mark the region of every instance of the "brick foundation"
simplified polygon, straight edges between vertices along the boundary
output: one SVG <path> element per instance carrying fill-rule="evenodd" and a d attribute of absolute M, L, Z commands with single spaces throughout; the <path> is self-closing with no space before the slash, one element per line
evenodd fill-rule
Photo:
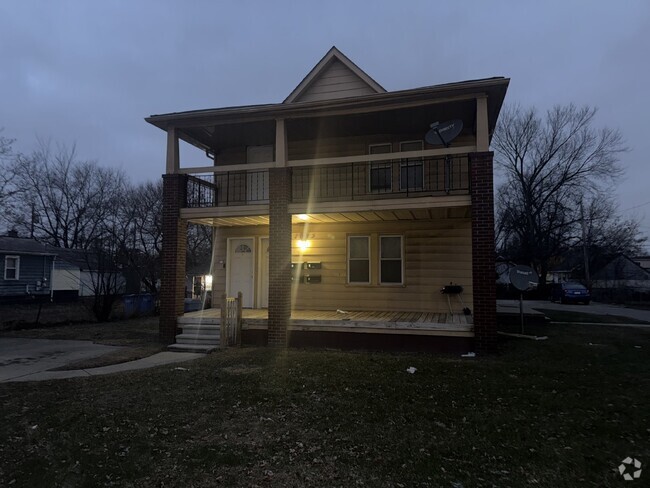
<path fill-rule="evenodd" d="M 162 341 L 168 344 L 174 343 L 177 332 L 177 317 L 183 314 L 184 310 L 186 253 L 187 245 L 187 222 L 180 218 L 180 209 L 184 206 L 186 199 L 187 175 L 167 174 L 163 176 L 163 206 L 161 270 L 159 336 Z"/>
<path fill-rule="evenodd" d="M 473 310 L 475 338 L 475 351 L 483 354 L 496 352 L 497 342 L 496 311 L 496 286 L 495 255 L 493 176 L 493 152 L 481 152 L 469 154 L 471 177 L 472 231 Z"/>
<path fill-rule="evenodd" d="M 268 309 L 268 346 L 287 347 L 287 328 L 291 314 L 291 216 L 288 212 L 288 206 L 290 199 L 291 185 L 290 170 L 286 168 L 274 168 L 269 170 L 269 286 Z"/>

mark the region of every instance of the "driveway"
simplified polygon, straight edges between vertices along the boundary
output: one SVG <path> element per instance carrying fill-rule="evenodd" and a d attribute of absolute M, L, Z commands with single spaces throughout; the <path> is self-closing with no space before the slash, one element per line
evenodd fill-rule
<path fill-rule="evenodd" d="M 629 308 L 622 306 L 592 302 L 588 305 L 578 304 L 564 304 L 541 300 L 525 300 L 524 303 L 525 310 L 545 309 L 578 312 L 602 316 L 613 315 L 625 317 L 650 322 L 650 310 L 641 310 Z M 518 312 L 519 300 L 498 300 L 499 310 Z"/>
<path fill-rule="evenodd" d="M 76 361 L 99 356 L 122 348 L 121 347 L 96 344 L 90 341 L 33 339 L 21 338 L 0 338 L 0 382 L 14 380 L 21 377 L 63 366 Z"/>

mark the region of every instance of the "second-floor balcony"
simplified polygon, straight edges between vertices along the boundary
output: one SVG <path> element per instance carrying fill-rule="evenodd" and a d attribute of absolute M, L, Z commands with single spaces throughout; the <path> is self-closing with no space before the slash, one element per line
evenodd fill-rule
<path fill-rule="evenodd" d="M 427 196 L 437 196 L 469 194 L 469 162 L 466 154 L 441 157 L 406 158 L 291 167 L 291 190 L 290 201 L 294 203 L 310 203 L 409 198 Z M 219 172 L 216 167 L 214 173 L 188 175 L 186 208 L 199 208 L 267 204 L 269 199 L 269 174 L 268 169 Z"/>

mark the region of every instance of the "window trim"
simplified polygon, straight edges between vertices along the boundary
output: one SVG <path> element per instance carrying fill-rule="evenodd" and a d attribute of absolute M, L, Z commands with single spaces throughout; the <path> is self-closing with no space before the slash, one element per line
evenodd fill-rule
<path fill-rule="evenodd" d="M 372 282 L 372 258 L 371 235 L 347 235 L 347 254 L 346 258 L 347 272 L 347 285 L 370 285 Z M 367 261 L 368 265 L 368 282 L 356 281 L 352 282 L 350 278 L 351 268 L 350 264 L 351 260 L 363 260 Z M 351 258 L 350 255 L 351 247 L 350 243 L 352 238 L 365 238 L 367 243 L 368 254 L 368 258 Z"/>
<path fill-rule="evenodd" d="M 393 190 L 393 178 L 392 163 L 389 159 L 384 161 L 369 161 L 368 178 L 368 189 L 369 193 L 391 193 Z M 372 173 L 373 169 L 385 169 L 389 168 L 389 180 L 388 178 L 389 186 L 386 188 L 382 188 L 372 189 Z M 372 148 L 377 147 L 384 147 L 386 146 L 390 149 L 386 152 L 375 154 L 388 154 L 392 153 L 392 143 L 388 142 L 383 143 L 369 144 L 368 149 L 368 154 L 373 156 Z"/>
<path fill-rule="evenodd" d="M 405 282 L 404 278 L 405 266 L 405 257 L 404 240 L 404 236 L 399 234 L 381 234 L 378 236 L 379 242 L 379 284 L 382 286 L 403 286 Z M 393 238 L 398 237 L 400 240 L 400 256 L 399 260 L 401 264 L 401 282 L 382 282 L 382 261 L 386 260 L 389 261 L 397 261 L 397 258 L 383 258 L 381 252 L 382 246 L 382 242 L 383 238 Z"/>
<path fill-rule="evenodd" d="M 415 191 L 424 190 L 424 162 L 422 158 L 408 158 L 400 160 L 399 183 L 399 191 Z M 417 167 L 419 164 L 422 180 L 422 184 L 419 186 L 414 186 L 412 187 L 408 186 L 408 180 L 406 185 L 402 185 L 402 167 Z M 400 152 L 402 152 L 402 148 L 404 144 L 420 143 L 420 150 L 424 150 L 424 140 L 409 140 L 407 141 L 400 141 L 399 146 Z"/>
<path fill-rule="evenodd" d="M 5 255 L 4 272 L 4 280 L 11 281 L 18 281 L 20 278 L 20 256 L 16 255 Z M 15 278 L 7 278 L 7 269 L 15 269 Z M 8 268 L 7 261 L 10 259 L 15 259 L 15 267 Z"/>

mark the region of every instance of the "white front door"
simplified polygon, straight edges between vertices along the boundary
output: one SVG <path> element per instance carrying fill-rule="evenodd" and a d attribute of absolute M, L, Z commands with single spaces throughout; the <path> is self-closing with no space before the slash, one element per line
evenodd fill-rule
<path fill-rule="evenodd" d="M 260 270 L 259 274 L 260 278 L 260 285 L 258 305 L 261 308 L 268 308 L 269 275 L 269 237 L 264 237 L 260 239 Z"/>
<path fill-rule="evenodd" d="M 236 296 L 238 292 L 242 291 L 242 306 L 248 308 L 253 307 L 254 273 L 254 240 L 250 238 L 229 239 L 229 254 L 227 266 L 229 280 L 228 281 L 229 286 L 227 292 L 228 296 Z"/>

